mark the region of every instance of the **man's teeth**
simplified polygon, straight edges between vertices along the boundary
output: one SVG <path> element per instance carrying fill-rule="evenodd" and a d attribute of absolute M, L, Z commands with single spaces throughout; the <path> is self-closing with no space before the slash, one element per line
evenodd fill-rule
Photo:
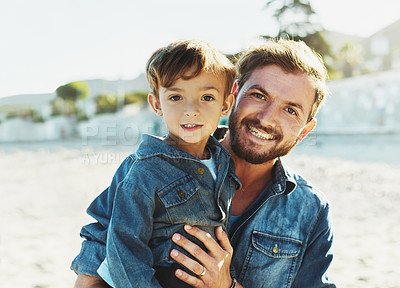
<path fill-rule="evenodd" d="M 186 127 L 184 128 L 192 128 L 198 126 L 195 124 L 187 124 L 182 126 Z"/>
<path fill-rule="evenodd" d="M 252 135 L 253 135 L 261 139 L 266 140 L 273 140 L 274 138 L 274 136 L 270 134 L 261 132 L 256 128 L 252 126 L 248 125 L 248 129 Z"/>

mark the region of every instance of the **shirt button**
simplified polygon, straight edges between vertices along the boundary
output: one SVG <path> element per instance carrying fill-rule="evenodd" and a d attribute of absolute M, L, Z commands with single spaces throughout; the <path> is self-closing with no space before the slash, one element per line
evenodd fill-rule
<path fill-rule="evenodd" d="M 184 198 L 186 194 L 184 191 L 179 189 L 177 192 L 177 193 L 180 198 Z"/>
<path fill-rule="evenodd" d="M 198 168 L 197 173 L 201 175 L 204 173 L 204 169 L 202 168 Z"/>
<path fill-rule="evenodd" d="M 275 253 L 275 254 L 279 252 L 279 249 L 277 244 L 275 244 L 275 247 L 273 249 L 273 253 Z"/>

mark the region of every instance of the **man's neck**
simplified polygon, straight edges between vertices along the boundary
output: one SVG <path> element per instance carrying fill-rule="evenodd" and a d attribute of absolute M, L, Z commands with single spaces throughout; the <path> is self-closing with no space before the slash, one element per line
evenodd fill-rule
<path fill-rule="evenodd" d="M 239 158 L 233 151 L 230 145 L 229 133 L 221 143 L 230 154 L 235 164 L 235 172 L 242 184 L 242 189 L 236 192 L 232 204 L 232 215 L 240 215 L 255 201 L 268 183 L 272 180 L 273 174 L 273 167 L 276 160 L 274 160 L 261 164 L 252 164 L 243 159 Z"/>

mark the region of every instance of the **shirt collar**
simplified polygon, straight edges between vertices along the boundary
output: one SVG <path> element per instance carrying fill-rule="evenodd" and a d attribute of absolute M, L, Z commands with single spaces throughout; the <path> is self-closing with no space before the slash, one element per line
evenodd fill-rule
<path fill-rule="evenodd" d="M 280 159 L 279 157 L 274 166 L 274 179 L 272 183 L 272 189 L 275 195 L 276 194 L 282 194 L 287 195 L 294 191 L 297 185 L 294 176 L 294 172 L 289 168 L 287 166 L 282 160 L 281 157 Z"/>
<path fill-rule="evenodd" d="M 142 142 L 137 150 L 136 155 L 139 159 L 143 159 L 156 156 L 163 155 L 172 158 L 178 158 L 197 159 L 188 153 L 179 149 L 174 146 L 169 144 L 162 139 L 164 138 L 154 136 L 149 134 L 142 134 Z M 206 146 L 210 151 L 216 159 L 221 154 L 227 154 L 223 156 L 228 158 L 230 156 L 228 152 L 222 148 L 221 144 L 213 137 L 211 136 L 208 141 Z"/>

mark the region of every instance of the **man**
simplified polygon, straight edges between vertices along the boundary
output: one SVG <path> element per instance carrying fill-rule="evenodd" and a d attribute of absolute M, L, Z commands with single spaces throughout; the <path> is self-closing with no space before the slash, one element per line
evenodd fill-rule
<path fill-rule="evenodd" d="M 315 116 L 326 93 L 326 70 L 319 57 L 310 50 L 304 43 L 286 40 L 279 40 L 247 51 L 238 62 L 238 79 L 233 88 L 236 102 L 229 121 L 229 130 L 221 144 L 229 151 L 235 163 L 236 173 L 242 183 L 242 189 L 236 192 L 232 202 L 232 214 L 228 239 L 222 229 L 217 229 L 216 234 L 219 244 L 206 233 L 195 227 L 185 226 L 186 231 L 203 242 L 208 251 L 204 251 L 181 235 L 173 235 L 173 241 L 191 253 L 196 261 L 175 250 L 171 251 L 171 257 L 192 271 L 195 275 L 190 275 L 180 269 L 176 270 L 176 276 L 194 287 L 307 287 L 336 287 L 328 279 L 326 273 L 332 259 L 331 249 L 332 241 L 329 206 L 324 196 L 299 175 L 288 168 L 281 162 L 280 157 L 289 153 L 293 147 L 313 130 L 316 124 Z M 89 241 L 84 241 L 83 250 L 73 264 L 73 268 L 79 275 L 75 287 L 107 287 L 97 277 L 92 266 L 100 265 L 99 260 L 94 260 L 97 254 L 104 258 L 104 246 L 108 222 L 104 221 L 104 233 L 100 235 L 91 235 L 83 230 L 83 234 Z M 106 221 L 109 215 L 102 215 Z"/>

